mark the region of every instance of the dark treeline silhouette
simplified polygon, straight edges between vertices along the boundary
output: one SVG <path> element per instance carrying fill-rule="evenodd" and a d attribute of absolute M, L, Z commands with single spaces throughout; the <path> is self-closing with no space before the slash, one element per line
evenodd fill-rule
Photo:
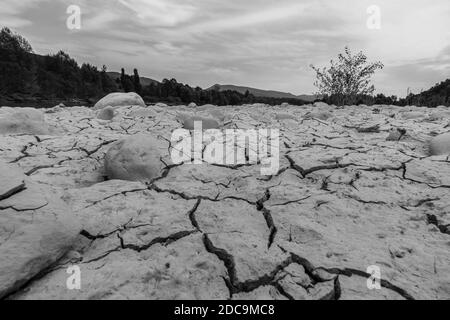
<path fill-rule="evenodd" d="M 107 75 L 105 66 L 100 70 L 89 64 L 78 65 L 76 61 L 67 54 L 61 51 L 56 54 L 44 56 L 34 54 L 31 45 L 21 36 L 13 33 L 7 28 L 3 28 L 0 32 L 0 97 L 4 100 L 20 101 L 33 98 L 38 101 L 45 99 L 83 99 L 96 98 L 117 90 L 115 82 Z"/>
<path fill-rule="evenodd" d="M 128 92 L 133 91 L 141 95 L 147 103 L 164 102 L 170 104 L 188 104 L 194 101 L 197 105 L 212 104 L 221 106 L 260 103 L 272 105 L 287 103 L 294 105 L 301 105 L 309 103 L 298 99 L 294 99 L 263 97 L 256 97 L 248 92 L 244 94 L 234 91 L 222 91 L 211 89 L 205 90 L 199 87 L 194 88 L 178 82 L 174 79 L 165 79 L 161 82 L 154 81 L 148 85 L 142 86 L 138 70 L 134 69 L 133 74 L 128 76 L 123 68 L 120 77 L 115 80 L 108 75 L 106 65 L 100 70 L 91 64 L 85 63 L 80 65 L 65 52 L 61 51 L 56 54 L 44 56 L 34 54 L 31 45 L 21 36 L 12 32 L 7 28 L 3 28 L 0 32 L 0 105 L 23 106 L 29 104 L 33 106 L 50 107 L 55 101 L 76 104 L 82 103 L 92 104 L 108 93 L 119 91 Z M 387 97 L 382 94 L 374 96 L 357 96 L 352 98 L 352 104 L 362 104 L 371 105 L 375 104 L 422 105 L 433 107 L 439 105 L 450 105 L 450 79 L 418 95 L 410 95 L 403 100 L 396 97 Z M 343 97 L 339 96 L 326 96 L 322 101 L 332 104 L 340 105 Z"/>
<path fill-rule="evenodd" d="M 342 105 L 341 101 L 345 100 L 346 104 L 361 105 L 366 105 L 370 106 L 375 105 L 386 105 L 409 106 L 413 105 L 418 106 L 425 106 L 433 108 L 439 106 L 450 106 L 450 78 L 436 85 L 430 89 L 419 94 L 410 94 L 405 98 L 399 98 L 396 96 L 386 96 L 383 94 L 378 94 L 373 96 L 367 95 L 358 95 L 354 97 L 345 97 L 338 95 L 325 96 L 320 100 L 331 105 Z"/>
<path fill-rule="evenodd" d="M 245 94 L 230 90 L 221 91 L 217 90 L 205 90 L 199 87 L 194 88 L 179 82 L 175 79 L 164 79 L 161 83 L 157 82 L 152 83 L 146 86 L 142 86 L 140 82 L 140 78 L 136 68 L 133 75 L 127 75 L 124 69 L 122 69 L 120 78 L 116 79 L 116 84 L 121 91 L 128 92 L 135 92 L 141 95 L 145 101 L 150 103 L 161 102 L 165 102 L 171 104 L 184 104 L 195 103 L 199 105 L 210 104 L 221 106 L 230 105 L 239 105 L 246 104 L 261 103 L 273 105 L 277 105 L 286 102 L 295 105 L 302 105 L 307 103 L 299 99 L 284 99 L 260 97 L 256 97 L 247 91 Z"/>
<path fill-rule="evenodd" d="M 374 96 L 366 95 L 345 96 L 343 95 L 332 95 L 328 96 L 326 95 L 320 100 L 331 105 L 336 105 L 340 106 L 345 104 L 346 105 L 369 105 L 367 106 L 376 105 L 398 105 L 400 102 L 396 96 L 392 96 L 388 97 L 383 94 L 378 94 Z M 342 102 L 345 101 L 345 103 Z"/>
<path fill-rule="evenodd" d="M 450 79 L 448 79 L 436 85 L 430 89 L 419 94 L 412 94 L 408 95 L 405 99 L 402 99 L 405 104 L 410 105 L 426 106 L 435 107 L 441 105 L 450 106 Z"/>
<path fill-rule="evenodd" d="M 108 75 L 105 65 L 100 71 L 96 67 L 87 63 L 80 65 L 65 52 L 61 51 L 53 55 L 41 56 L 33 53 L 32 47 L 24 38 L 7 28 L 3 28 L 0 32 L 0 103 L 11 104 L 15 102 L 19 105 L 26 100 L 45 105 L 45 100 L 80 100 L 91 104 L 108 93 L 119 91 L 128 92 L 137 92 L 148 102 L 164 102 L 172 104 L 187 103 L 225 105 L 238 105 L 248 103 L 280 104 L 284 102 L 299 105 L 306 104 L 303 100 L 267 98 L 256 97 L 248 93 L 242 94 L 235 91 L 226 91 L 204 90 L 198 87 L 194 88 L 178 82 L 174 79 L 164 79 L 161 83 L 156 82 L 146 86 L 141 85 L 138 69 L 134 69 L 133 75 L 127 75 L 123 68 L 119 79 L 114 80 Z"/>

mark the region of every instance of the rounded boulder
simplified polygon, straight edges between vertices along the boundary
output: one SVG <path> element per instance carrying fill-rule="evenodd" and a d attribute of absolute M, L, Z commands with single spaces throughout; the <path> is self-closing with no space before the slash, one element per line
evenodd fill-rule
<path fill-rule="evenodd" d="M 430 154 L 433 156 L 446 155 L 450 155 L 450 132 L 437 136 L 430 141 L 430 147 L 429 145 Z"/>
<path fill-rule="evenodd" d="M 105 157 L 105 170 L 107 178 L 111 180 L 139 181 L 144 182 L 150 181 L 160 176 L 162 171 L 165 167 L 164 162 L 161 160 L 168 155 L 168 143 L 158 139 L 150 135 L 134 135 L 119 141 L 112 145 Z"/>
<path fill-rule="evenodd" d="M 94 110 L 100 110 L 109 106 L 114 108 L 124 106 L 139 106 L 146 107 L 144 100 L 138 94 L 133 92 L 125 93 L 118 92 L 116 93 L 112 93 L 106 96 L 97 102 L 94 107 Z"/>

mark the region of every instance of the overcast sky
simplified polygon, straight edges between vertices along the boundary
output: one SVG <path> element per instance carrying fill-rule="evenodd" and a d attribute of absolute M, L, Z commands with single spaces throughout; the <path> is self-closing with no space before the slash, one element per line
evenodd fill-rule
<path fill-rule="evenodd" d="M 291 92 L 295 94 L 314 93 L 314 74 L 309 65 L 325 65 L 348 45 L 353 51 L 364 50 L 371 60 L 380 60 L 387 66 L 376 76 L 374 81 L 378 92 L 405 96 L 408 86 L 417 92 L 450 77 L 450 0 L 300 0 L 55 0 L 2 0 L 0 7 L 0 24 L 11 28 L 27 38 L 37 53 L 45 54 L 65 50 L 79 62 L 89 62 L 101 67 L 104 63 L 110 71 L 118 71 L 124 66 L 130 74 L 136 66 L 142 75 L 158 80 L 175 77 L 178 81 L 207 88 L 215 83 L 240 85 Z M 82 11 L 81 30 L 69 30 L 66 26 L 68 5 L 78 5 Z M 367 8 L 376 4 L 381 10 L 381 29 L 377 30 L 367 28 Z"/>

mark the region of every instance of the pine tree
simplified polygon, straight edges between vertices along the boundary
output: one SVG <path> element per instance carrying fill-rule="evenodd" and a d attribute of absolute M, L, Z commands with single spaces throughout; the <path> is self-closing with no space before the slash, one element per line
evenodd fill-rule
<path fill-rule="evenodd" d="M 142 86 L 140 82 L 140 77 L 137 69 L 134 69 L 133 83 L 134 85 L 135 92 L 139 94 L 139 96 L 142 92 Z"/>
<path fill-rule="evenodd" d="M 123 67 L 121 70 L 121 74 L 120 81 L 122 90 L 126 91 L 125 90 L 125 83 L 126 79 L 125 70 Z"/>

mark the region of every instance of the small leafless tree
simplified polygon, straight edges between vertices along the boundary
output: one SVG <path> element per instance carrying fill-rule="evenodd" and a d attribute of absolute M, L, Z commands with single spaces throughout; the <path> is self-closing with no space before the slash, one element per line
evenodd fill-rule
<path fill-rule="evenodd" d="M 331 60 L 331 67 L 321 69 L 311 65 L 311 67 L 316 73 L 317 78 L 314 84 L 319 90 L 318 94 L 332 97 L 337 100 L 339 105 L 350 103 L 355 103 L 357 96 L 364 95 L 372 95 L 375 89 L 374 85 L 371 82 L 371 78 L 376 70 L 385 68 L 381 62 L 369 63 L 366 56 L 362 51 L 355 55 L 353 55 L 348 47 L 345 47 L 345 53 L 338 56 L 338 61 Z"/>

